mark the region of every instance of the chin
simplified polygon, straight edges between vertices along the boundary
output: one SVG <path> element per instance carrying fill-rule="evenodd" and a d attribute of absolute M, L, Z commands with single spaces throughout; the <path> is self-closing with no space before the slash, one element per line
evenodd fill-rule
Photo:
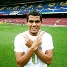
<path fill-rule="evenodd" d="M 30 33 L 34 34 L 37 34 L 37 31 L 33 31 Z"/>

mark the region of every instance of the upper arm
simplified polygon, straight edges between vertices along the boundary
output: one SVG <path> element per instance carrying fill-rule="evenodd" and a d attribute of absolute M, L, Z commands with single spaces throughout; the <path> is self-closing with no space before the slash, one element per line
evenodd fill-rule
<path fill-rule="evenodd" d="M 24 54 L 24 52 L 15 52 L 16 60 L 17 63 Z"/>

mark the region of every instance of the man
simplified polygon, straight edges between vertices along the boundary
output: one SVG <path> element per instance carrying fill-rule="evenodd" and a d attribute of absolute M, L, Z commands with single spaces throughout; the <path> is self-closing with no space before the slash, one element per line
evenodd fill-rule
<path fill-rule="evenodd" d="M 40 29 L 42 22 L 42 16 L 38 11 L 34 10 L 30 11 L 30 12 L 27 16 L 27 23 L 26 23 L 29 29 L 29 30 L 19 34 L 15 37 L 14 46 L 16 47 L 14 49 L 16 57 L 16 60 L 18 67 L 47 67 L 48 64 L 51 64 L 53 55 L 52 48 L 53 50 L 53 44 L 51 35 L 44 31 L 40 30 Z"/>

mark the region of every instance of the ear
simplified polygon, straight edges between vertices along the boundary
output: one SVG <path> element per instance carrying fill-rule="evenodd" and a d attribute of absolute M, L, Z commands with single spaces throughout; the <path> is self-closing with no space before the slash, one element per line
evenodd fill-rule
<path fill-rule="evenodd" d="M 42 23 L 44 21 L 41 21 L 41 25 Z"/>
<path fill-rule="evenodd" d="M 28 25 L 28 22 L 26 20 L 26 25 Z"/>

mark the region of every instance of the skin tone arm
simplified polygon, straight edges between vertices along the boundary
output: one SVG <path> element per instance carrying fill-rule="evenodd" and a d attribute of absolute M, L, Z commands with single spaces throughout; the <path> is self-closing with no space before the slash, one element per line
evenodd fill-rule
<path fill-rule="evenodd" d="M 52 60 L 52 58 L 53 54 L 51 49 L 46 51 L 46 53 L 44 53 L 38 48 L 35 53 L 36 53 L 39 58 L 45 63 L 47 64 L 51 64 Z"/>
<path fill-rule="evenodd" d="M 46 53 L 43 53 L 38 47 L 38 50 L 37 48 L 35 52 L 39 58 L 45 63 L 47 64 L 51 64 L 53 55 L 52 49 L 46 50 Z M 27 44 L 25 44 L 29 47 L 31 47 L 30 41 L 32 44 L 32 42 L 26 34 L 25 37 L 26 35 L 25 39 L 27 40 Z M 37 36 L 40 38 L 41 38 L 43 34 Z M 39 41 L 38 40 L 38 42 L 39 42 Z"/>
<path fill-rule="evenodd" d="M 17 63 L 18 67 L 24 67 L 25 64 L 28 63 L 28 62 L 35 50 L 34 50 L 31 46 L 29 50 L 28 50 L 26 54 L 25 54 L 22 52 L 15 52 L 16 58 Z"/>
<path fill-rule="evenodd" d="M 24 67 L 25 64 L 28 63 L 29 60 L 34 52 L 35 52 L 42 61 L 48 64 L 50 64 L 52 59 L 52 50 L 47 50 L 46 53 L 43 53 L 39 48 L 39 47 L 41 43 L 41 39 L 42 35 L 39 35 L 35 41 L 33 43 L 31 39 L 29 39 L 27 35 L 25 35 L 26 37 L 25 36 L 26 41 L 26 45 L 27 45 L 29 49 L 27 53 L 25 54 L 21 52 L 17 52 L 15 53 L 16 55 L 16 59 L 18 66 L 18 67 L 22 67 L 23 66 Z M 39 41 L 39 42 L 38 43 L 38 41 Z M 44 58 L 43 59 L 43 57 L 44 57 Z"/>
<path fill-rule="evenodd" d="M 29 48 L 29 51 L 28 49 L 27 53 L 24 54 L 23 52 L 15 52 L 16 58 L 17 63 L 18 67 L 24 67 L 24 65 L 26 65 L 30 59 L 32 55 L 41 44 L 41 37 L 38 36 L 34 42 L 33 42 L 28 38 L 27 37 L 25 34 L 26 38 L 26 44 Z M 39 41 L 39 42 L 38 43 L 38 41 Z"/>

